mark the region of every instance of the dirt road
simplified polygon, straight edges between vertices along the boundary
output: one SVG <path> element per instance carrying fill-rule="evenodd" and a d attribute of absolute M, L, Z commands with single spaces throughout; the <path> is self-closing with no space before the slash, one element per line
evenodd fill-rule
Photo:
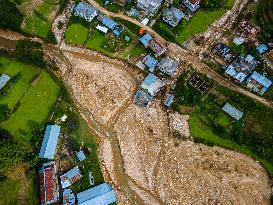
<path fill-rule="evenodd" d="M 170 45 L 168 46 L 169 56 L 177 56 L 182 61 L 186 63 L 186 65 L 191 65 L 198 71 L 211 77 L 221 85 L 229 88 L 234 91 L 238 92 L 251 98 L 258 102 L 259 102 L 265 105 L 273 108 L 273 102 L 272 102 L 252 93 L 245 89 L 228 80 L 224 77 L 209 67 L 205 63 L 200 62 L 199 55 L 189 51 L 185 50 L 175 43 L 169 42 L 163 38 L 156 32 L 151 28 L 142 24 L 138 21 L 124 14 L 120 13 L 114 13 L 107 10 L 94 0 L 87 0 L 101 12 L 106 14 L 112 17 L 117 17 L 131 22 L 142 27 L 159 39 L 165 44 Z M 230 26 L 235 19 L 238 14 L 235 12 L 240 12 L 248 1 L 249 0 L 237 0 L 234 6 L 225 19 L 221 24 L 220 29 L 215 27 L 210 31 L 216 33 L 210 37 L 206 45 L 209 45 L 213 40 L 215 38 L 221 35 L 222 31 Z M 235 17 L 231 16 L 236 13 Z M 215 23 L 219 26 L 219 24 Z"/>

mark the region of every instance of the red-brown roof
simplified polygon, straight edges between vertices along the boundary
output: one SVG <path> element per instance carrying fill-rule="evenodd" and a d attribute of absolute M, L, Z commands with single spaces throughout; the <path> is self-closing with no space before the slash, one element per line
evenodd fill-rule
<path fill-rule="evenodd" d="M 52 200 L 54 200 L 54 194 L 53 196 L 54 188 L 53 180 L 54 176 L 53 169 L 55 169 L 51 166 L 47 168 L 46 168 L 44 172 L 45 178 L 46 198 L 46 202 L 48 202 Z"/>

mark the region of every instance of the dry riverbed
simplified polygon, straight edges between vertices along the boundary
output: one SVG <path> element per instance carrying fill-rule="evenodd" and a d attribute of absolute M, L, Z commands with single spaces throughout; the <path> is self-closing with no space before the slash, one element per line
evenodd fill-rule
<path fill-rule="evenodd" d="M 92 128 L 100 134 L 100 158 L 106 180 L 113 184 L 118 194 L 118 204 L 168 204 L 172 205 L 195 204 L 235 204 L 260 205 L 269 204 L 269 197 L 271 190 L 271 182 L 264 168 L 257 162 L 245 155 L 217 147 L 210 147 L 192 142 L 174 138 L 169 126 L 189 138 L 189 129 L 186 116 L 171 115 L 170 119 L 158 99 L 148 108 L 141 108 L 133 104 L 133 95 L 143 76 L 125 63 L 104 57 L 94 52 L 85 53 L 81 49 L 63 48 L 63 54 L 71 66 L 62 66 L 62 59 L 59 60 L 62 75 L 76 102 L 87 111 L 82 113 L 88 121 L 97 123 L 89 123 Z"/>

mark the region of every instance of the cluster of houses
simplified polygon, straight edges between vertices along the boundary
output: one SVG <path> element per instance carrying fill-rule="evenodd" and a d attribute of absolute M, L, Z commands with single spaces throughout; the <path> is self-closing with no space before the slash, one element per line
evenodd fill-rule
<path fill-rule="evenodd" d="M 164 85 L 164 81 L 155 75 L 155 72 L 160 72 L 160 73 L 169 77 L 174 77 L 177 72 L 179 67 L 179 63 L 174 59 L 167 56 L 161 57 L 167 50 L 165 45 L 163 45 L 160 41 L 150 34 L 146 33 L 138 39 L 143 44 L 145 48 L 149 49 L 154 54 L 149 54 L 145 56 L 142 60 L 137 63 L 137 66 L 143 70 L 146 69 L 150 72 L 141 84 L 139 89 L 135 95 L 135 103 L 140 106 L 148 106 L 152 102 L 154 98 Z M 168 108 L 172 104 L 174 100 L 174 95 L 168 94 L 164 103 Z"/>
<path fill-rule="evenodd" d="M 235 52 L 228 46 L 222 43 L 218 43 L 213 47 L 212 52 L 224 60 L 224 64 L 223 68 L 224 68 L 225 75 L 239 83 L 243 83 L 251 90 L 262 95 L 267 91 L 272 84 L 272 81 L 263 74 L 254 71 L 256 67 L 261 63 L 251 55 L 245 55 L 239 54 L 239 55 Z M 255 39 L 259 31 L 259 29 L 249 22 L 245 20 L 242 20 L 237 28 L 234 32 L 238 37 L 234 38 L 233 41 L 236 45 L 240 45 L 244 43 L 248 39 L 252 41 Z M 260 44 L 256 49 L 258 54 L 262 55 L 267 53 L 270 49 L 268 45 Z"/>
<path fill-rule="evenodd" d="M 96 29 L 103 33 L 107 34 L 109 30 L 110 31 L 117 37 L 120 37 L 121 35 L 124 31 L 124 27 L 120 24 L 116 22 L 110 18 L 102 15 L 100 15 L 99 11 L 91 5 L 87 3 L 83 2 L 79 2 L 78 4 L 73 7 L 72 11 L 75 16 L 79 16 L 89 22 L 96 18 L 97 19 L 99 23 L 96 25 Z M 126 36 L 124 40 L 129 41 L 130 39 L 130 37 Z"/>
<path fill-rule="evenodd" d="M 72 205 L 95 205 L 93 204 L 102 205 L 107 205 L 116 202 L 116 195 L 112 188 L 109 184 L 104 183 L 86 190 L 75 195 L 69 187 L 80 180 L 82 176 L 79 167 L 77 166 L 60 175 L 58 173 L 57 161 L 54 161 L 61 127 L 57 125 L 48 125 L 45 132 L 41 148 L 39 154 L 39 158 L 49 162 L 47 162 L 42 164 L 39 171 L 40 195 L 40 204 L 43 205 L 55 204 Z M 76 155 L 79 161 L 82 161 L 86 159 L 84 152 L 81 149 Z M 62 193 L 62 197 L 60 197 L 61 191 Z M 59 200 L 62 199 L 62 202 Z"/>
<path fill-rule="evenodd" d="M 0 77 L 0 90 L 5 86 L 10 79 L 10 77 L 8 75 L 4 74 L 3 73 Z"/>
<path fill-rule="evenodd" d="M 225 71 L 225 75 L 230 78 L 239 83 L 241 83 L 245 82 L 248 88 L 255 92 L 260 94 L 263 95 L 268 89 L 272 84 L 272 81 L 266 78 L 266 77 L 259 73 L 253 70 L 259 65 L 259 61 L 255 60 L 254 56 L 248 55 L 237 55 L 233 50 L 232 52 L 231 48 L 221 43 L 219 43 L 213 48 L 212 52 L 223 58 L 225 62 L 225 64 L 223 67 Z"/>

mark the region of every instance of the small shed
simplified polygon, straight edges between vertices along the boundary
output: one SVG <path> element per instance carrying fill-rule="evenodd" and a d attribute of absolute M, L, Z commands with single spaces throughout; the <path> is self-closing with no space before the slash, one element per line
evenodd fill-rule
<path fill-rule="evenodd" d="M 79 160 L 79 161 L 83 161 L 87 158 L 86 157 L 83 151 L 81 149 L 80 151 L 76 153 L 76 155 Z"/>
<path fill-rule="evenodd" d="M 262 44 L 260 45 L 256 48 L 256 49 L 259 54 L 264 54 L 268 52 L 269 50 L 270 49 L 266 46 L 268 45 Z"/>
<path fill-rule="evenodd" d="M 238 109 L 234 107 L 228 103 L 226 103 L 222 109 L 222 110 L 232 117 L 237 120 L 240 120 L 242 118 L 243 114 L 243 112 L 242 112 Z"/>
<path fill-rule="evenodd" d="M 10 77 L 8 75 L 4 74 L 3 73 L 0 77 L 0 90 L 3 88 L 10 79 Z"/>
<path fill-rule="evenodd" d="M 68 187 L 72 185 L 74 183 L 78 181 L 81 177 L 80 171 L 77 165 L 76 167 L 72 168 L 72 169 L 65 173 L 60 177 L 61 181 L 61 185 L 63 189 Z"/>
<path fill-rule="evenodd" d="M 143 59 L 143 63 L 148 67 L 150 72 L 153 72 L 155 68 L 158 63 L 158 60 L 154 58 L 150 55 L 148 55 Z"/>
<path fill-rule="evenodd" d="M 174 96 L 170 94 L 168 94 L 164 102 L 164 105 L 168 107 L 170 107 L 174 101 Z"/>
<path fill-rule="evenodd" d="M 144 35 L 138 40 L 147 48 L 149 46 L 149 42 L 154 38 L 149 34 L 148 33 Z"/>

